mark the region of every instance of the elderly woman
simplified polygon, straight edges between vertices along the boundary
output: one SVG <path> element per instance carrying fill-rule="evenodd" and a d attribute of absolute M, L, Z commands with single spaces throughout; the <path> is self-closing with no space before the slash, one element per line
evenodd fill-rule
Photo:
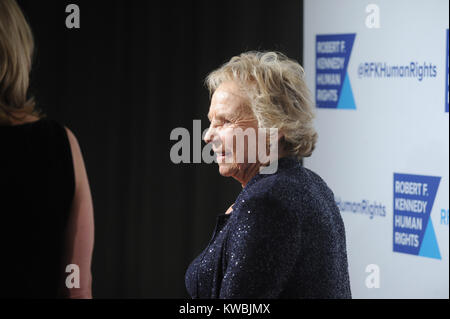
<path fill-rule="evenodd" d="M 232 58 L 229 62 L 210 74 L 206 81 L 212 97 L 208 116 L 212 124 L 204 138 L 207 143 L 211 143 L 216 154 L 220 175 L 232 177 L 242 184 L 243 190 L 227 212 L 217 217 L 217 224 L 209 245 L 190 265 L 186 273 L 186 287 L 192 298 L 351 298 L 346 250 L 345 229 L 339 210 L 335 203 L 333 193 L 318 175 L 302 166 L 299 160 L 312 154 L 318 137 L 311 122 L 314 116 L 308 90 L 306 86 L 302 67 L 296 62 L 279 53 L 248 52 Z M 276 173 L 265 174 L 259 169 L 268 164 L 259 160 L 250 161 L 248 156 L 240 156 L 245 161 L 237 161 L 239 150 L 228 142 L 238 128 L 243 129 L 274 128 L 278 129 L 277 143 L 278 149 Z M 250 153 L 255 144 L 246 141 L 244 151 Z"/>

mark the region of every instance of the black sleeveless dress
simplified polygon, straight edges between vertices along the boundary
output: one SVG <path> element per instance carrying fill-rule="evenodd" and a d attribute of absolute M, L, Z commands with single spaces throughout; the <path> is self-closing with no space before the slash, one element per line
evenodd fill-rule
<path fill-rule="evenodd" d="M 63 263 L 65 234 L 75 187 L 74 170 L 70 144 L 64 127 L 52 120 L 42 119 L 36 122 L 15 126 L 0 126 L 0 266 L 0 298 L 57 298 L 60 288 L 64 285 L 65 267 Z"/>

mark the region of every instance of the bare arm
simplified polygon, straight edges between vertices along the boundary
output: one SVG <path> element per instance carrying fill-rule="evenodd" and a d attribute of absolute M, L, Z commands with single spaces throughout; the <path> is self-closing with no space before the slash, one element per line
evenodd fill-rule
<path fill-rule="evenodd" d="M 80 271 L 80 288 L 67 288 L 63 282 L 64 287 L 63 295 L 68 298 L 77 299 L 88 299 L 92 298 L 92 288 L 91 263 L 94 244 L 94 226 L 93 207 L 90 189 L 87 175 L 80 147 L 76 138 L 70 130 L 66 128 L 72 152 L 75 180 L 75 191 L 69 218 L 67 235 L 66 240 L 66 250 L 67 254 L 64 267 L 70 264 L 74 264 L 78 266 Z M 70 275 L 67 272 L 66 276 Z"/>

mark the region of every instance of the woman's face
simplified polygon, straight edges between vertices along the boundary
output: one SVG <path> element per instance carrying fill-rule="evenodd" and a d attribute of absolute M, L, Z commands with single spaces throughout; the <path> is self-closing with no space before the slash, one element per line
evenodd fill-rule
<path fill-rule="evenodd" d="M 256 143 L 258 136 L 258 124 L 250 108 L 246 99 L 235 82 L 229 81 L 221 84 L 215 91 L 212 97 L 208 117 L 210 121 L 210 126 L 204 138 L 205 142 L 212 143 L 212 147 L 216 155 L 220 174 L 224 176 L 230 176 L 245 184 L 255 175 L 255 171 L 259 168 L 258 163 L 249 160 L 249 152 L 256 152 Z M 247 138 L 243 137 L 245 129 L 251 129 L 246 132 L 254 132 L 255 135 Z M 241 139 L 242 144 L 237 143 L 237 139 Z"/>

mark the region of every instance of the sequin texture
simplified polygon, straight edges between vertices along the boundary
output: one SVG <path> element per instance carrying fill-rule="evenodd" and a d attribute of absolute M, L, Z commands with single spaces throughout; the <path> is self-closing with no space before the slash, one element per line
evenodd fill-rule
<path fill-rule="evenodd" d="M 185 283 L 191 298 L 351 298 L 344 225 L 332 192 L 326 184 L 317 174 L 302 166 L 298 160 L 292 157 L 279 159 L 277 172 L 273 174 L 257 174 L 243 189 L 236 200 L 231 214 L 217 216 L 216 226 L 209 244 L 199 256 L 193 260 L 186 272 Z"/>

